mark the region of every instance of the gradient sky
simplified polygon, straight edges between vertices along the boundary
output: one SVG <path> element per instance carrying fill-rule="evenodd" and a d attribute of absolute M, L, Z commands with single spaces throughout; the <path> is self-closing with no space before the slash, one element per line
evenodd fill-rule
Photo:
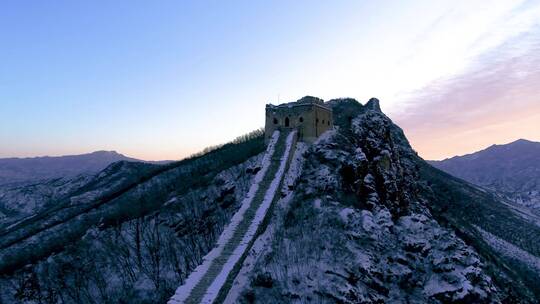
<path fill-rule="evenodd" d="M 0 1 L 0 157 L 77 154 L 98 150 L 114 150 L 133 157 L 150 160 L 182 158 L 207 146 L 224 142 L 264 125 L 264 104 L 295 100 L 307 94 L 324 98 L 353 97 L 362 102 L 377 96 L 385 112 L 404 129 L 412 145 L 426 159 L 438 159 L 474 151 L 495 143 L 505 143 L 520 138 L 540 141 L 540 1 L 203 1 L 7 1 Z"/>

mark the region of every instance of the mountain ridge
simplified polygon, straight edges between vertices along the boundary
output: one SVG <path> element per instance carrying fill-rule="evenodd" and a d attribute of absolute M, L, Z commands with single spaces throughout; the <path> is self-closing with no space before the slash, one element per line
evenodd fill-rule
<path fill-rule="evenodd" d="M 78 154 L 53 155 L 30 156 L 24 157 L 6 157 L 0 158 L 0 161 L 7 160 L 15 160 L 36 159 L 47 159 L 56 158 L 77 157 L 95 155 L 116 155 L 121 157 L 130 158 L 120 153 L 115 150 L 96 150 L 91 152 Z"/>
<path fill-rule="evenodd" d="M 114 151 L 109 151 L 101 150 L 88 153 L 75 155 L 53 156 L 23 157 L 25 158 L 12 157 L 0 159 L 0 185 L 25 182 L 32 182 L 49 179 L 58 178 L 74 177 L 81 174 L 89 174 L 96 173 L 104 169 L 113 162 L 120 161 L 129 161 L 140 162 L 140 160 L 128 157 Z"/>
<path fill-rule="evenodd" d="M 457 156 L 440 161 L 427 161 L 432 165 L 454 176 L 495 192 L 516 205 L 532 208 L 534 212 L 540 215 L 540 142 L 523 139 L 519 139 L 510 143 L 501 145 L 494 145 L 482 150 L 462 156 Z"/>
<path fill-rule="evenodd" d="M 520 145 L 527 144 L 525 145 L 534 144 L 540 144 L 540 142 L 535 141 L 522 138 L 515 140 L 505 144 L 493 144 L 483 149 L 481 149 L 477 151 L 468 153 L 461 155 L 457 155 L 449 157 L 439 160 L 427 160 L 425 161 L 432 162 L 441 162 L 462 158 L 466 158 L 472 155 L 477 154 L 481 152 L 488 151 L 490 151 L 494 149 L 497 149 L 497 147 L 512 146 Z"/>
<path fill-rule="evenodd" d="M 82 174 L 94 174 L 104 169 L 109 165 L 115 162 L 120 161 L 140 162 L 156 164 L 165 164 L 171 161 L 146 161 L 126 156 L 116 151 L 99 150 L 93 152 L 81 154 L 56 156 L 18 157 L 0 158 L 0 185 L 23 183 L 40 181 L 57 178 L 72 178 Z"/>
<path fill-rule="evenodd" d="M 537 284 L 540 272 L 535 265 L 540 259 L 540 228 L 510 208 L 492 192 L 475 187 L 428 164 L 412 149 L 402 129 L 381 112 L 375 99 L 364 106 L 354 99 L 339 99 L 328 102 L 332 107 L 336 128 L 323 134 L 317 141 L 298 154 L 296 169 L 289 172 L 269 216 L 237 275 L 226 282 L 234 291 L 230 296 L 225 289 L 218 297 L 220 303 L 300 303 L 310 301 L 320 303 L 535 303 L 540 294 Z M 262 167 L 265 147 L 263 133 L 258 134 L 194 158 L 163 166 L 124 162 L 113 164 L 83 185 L 38 213 L 0 228 L 0 273 L 0 300 L 4 303 L 59 303 L 165 303 L 215 246 L 219 237 L 239 209 Z"/>

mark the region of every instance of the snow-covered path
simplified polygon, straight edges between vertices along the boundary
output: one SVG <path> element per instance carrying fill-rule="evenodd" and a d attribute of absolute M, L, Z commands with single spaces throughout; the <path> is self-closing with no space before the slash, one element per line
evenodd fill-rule
<path fill-rule="evenodd" d="M 296 145 L 281 187 L 281 195 L 273 207 L 272 217 L 275 216 L 269 223 L 263 233 L 257 236 L 247 255 L 243 261 L 242 265 L 233 282 L 223 303 L 228 304 L 238 303 L 242 292 L 249 286 L 250 282 L 249 276 L 255 265 L 256 260 L 265 252 L 270 249 L 271 245 L 270 243 L 275 234 L 276 226 L 282 225 L 290 203 L 294 194 L 294 186 L 302 171 L 303 160 L 303 155 L 309 146 L 305 143 L 299 142 Z"/>
<path fill-rule="evenodd" d="M 296 135 L 296 131 L 280 135 L 277 130 L 273 135 L 263 159 L 263 166 L 255 178 L 255 182 L 251 187 L 238 212 L 232 218 L 231 222 L 225 229 L 218 240 L 217 246 L 203 258 L 203 263 L 196 268 L 187 279 L 185 283 L 177 289 L 175 295 L 169 300 L 168 304 L 187 303 L 213 303 L 228 279 L 234 279 L 234 268 L 249 248 L 274 199 L 276 193 L 282 181 L 287 164 L 290 158 Z"/>

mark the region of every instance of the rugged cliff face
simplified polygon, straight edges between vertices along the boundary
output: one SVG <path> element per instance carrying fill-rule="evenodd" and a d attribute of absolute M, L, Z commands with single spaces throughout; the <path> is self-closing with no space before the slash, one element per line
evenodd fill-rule
<path fill-rule="evenodd" d="M 430 203 L 422 194 L 424 185 L 419 181 L 418 158 L 407 142 L 402 131 L 381 113 L 375 99 L 362 108 L 350 100 L 333 101 L 337 121 L 341 122 L 338 131 L 327 134 L 305 152 L 303 173 L 299 177 L 290 203 L 276 214 L 284 217 L 260 252 L 249 261 L 256 266 L 244 265 L 252 269 L 248 275 L 249 279 L 237 300 L 244 302 L 277 303 L 291 302 L 340 303 L 372 303 L 395 302 L 422 303 L 430 302 L 461 303 L 497 303 L 504 297 L 485 270 L 482 260 L 474 248 L 468 245 L 450 229 L 439 224 L 429 210 Z M 342 118 L 340 108 L 358 107 L 357 111 Z"/>
<path fill-rule="evenodd" d="M 381 112 L 377 100 L 372 99 L 365 106 L 352 99 L 341 99 L 328 102 L 333 109 L 336 129 L 326 133 L 312 146 L 299 144 L 281 190 L 281 198 L 275 205 L 266 229 L 257 238 L 238 274 L 220 300 L 230 303 L 534 303 L 540 295 L 536 282 L 540 277 L 540 228 L 534 222 L 504 205 L 497 197 L 433 168 L 416 155 L 400 128 Z M 118 164 L 58 203 L 59 209 L 52 209 L 0 230 L 0 303 L 164 303 L 217 242 L 217 238 L 238 208 L 261 165 L 264 138 L 260 136 L 215 151 L 190 161 L 161 167 Z"/>

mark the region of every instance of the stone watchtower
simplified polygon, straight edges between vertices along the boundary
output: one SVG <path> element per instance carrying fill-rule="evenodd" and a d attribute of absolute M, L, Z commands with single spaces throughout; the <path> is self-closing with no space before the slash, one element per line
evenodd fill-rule
<path fill-rule="evenodd" d="M 332 110 L 324 104 L 323 100 L 315 97 L 307 96 L 295 102 L 287 103 L 278 105 L 266 104 L 266 111 L 265 134 L 265 141 L 269 141 L 268 140 L 276 129 L 292 129 L 294 128 L 298 130 L 298 139 L 307 142 L 312 143 L 324 132 L 329 129 L 333 128 L 333 123 Z"/>

